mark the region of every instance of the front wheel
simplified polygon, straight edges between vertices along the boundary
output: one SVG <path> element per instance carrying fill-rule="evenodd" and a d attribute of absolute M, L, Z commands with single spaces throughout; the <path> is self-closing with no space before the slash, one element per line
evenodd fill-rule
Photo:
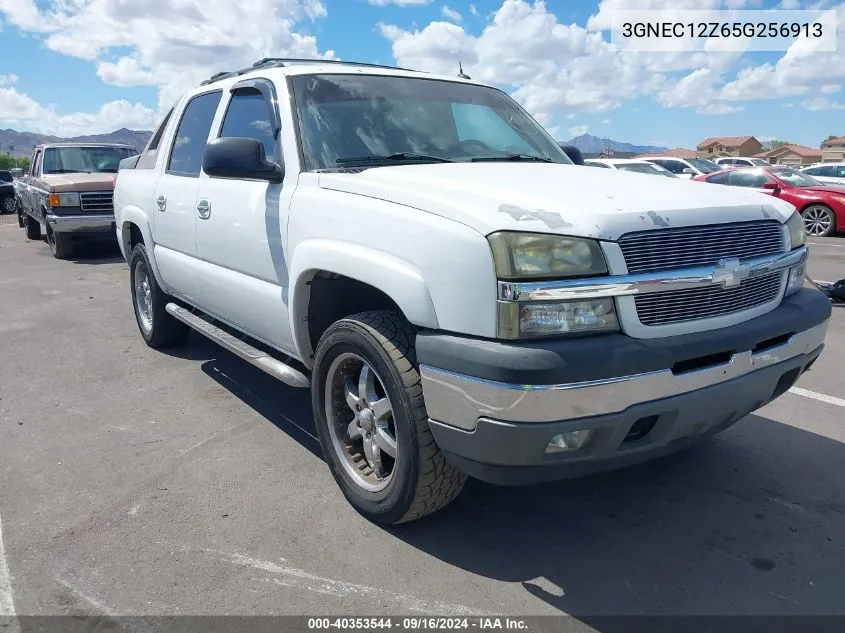
<path fill-rule="evenodd" d="M 189 333 L 189 327 L 169 314 L 166 310 L 167 303 L 173 300 L 158 285 L 150 264 L 149 257 L 143 244 L 137 244 L 131 252 L 129 260 L 131 294 L 134 311 L 141 335 L 147 344 L 154 349 L 160 349 L 175 345 L 183 341 Z"/>
<path fill-rule="evenodd" d="M 312 377 L 312 401 L 316 426 L 323 452 L 331 472 L 348 501 L 365 517 L 378 523 L 393 524 L 415 520 L 443 508 L 456 498 L 466 481 L 466 475 L 452 466 L 441 453 L 430 432 L 415 355 L 413 328 L 399 315 L 387 309 L 360 313 L 338 321 L 328 328 L 317 346 Z"/>
<path fill-rule="evenodd" d="M 26 233 L 26 237 L 31 240 L 41 240 L 41 227 L 39 222 L 29 215 L 25 215 L 24 222 L 24 226 Z"/>
<path fill-rule="evenodd" d="M 814 204 L 805 208 L 801 213 L 807 234 L 816 237 L 825 237 L 830 235 L 834 232 L 835 226 L 835 220 L 833 212 L 828 206 L 821 204 Z"/>
<path fill-rule="evenodd" d="M 52 254 L 57 259 L 65 259 L 70 257 L 73 252 L 72 236 L 56 232 L 48 226 L 47 231 L 47 241 Z"/>

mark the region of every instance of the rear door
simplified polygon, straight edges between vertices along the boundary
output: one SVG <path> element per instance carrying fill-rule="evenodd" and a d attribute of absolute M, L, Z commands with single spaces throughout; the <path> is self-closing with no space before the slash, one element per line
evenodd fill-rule
<path fill-rule="evenodd" d="M 252 336 L 281 349 L 294 352 L 288 317 L 288 274 L 285 253 L 288 212 L 297 176 L 295 171 L 289 170 L 283 183 L 269 183 L 265 181 L 216 178 L 203 174 L 199 180 L 196 239 L 199 262 L 198 266 L 204 309 L 211 314 L 231 323 Z M 276 87 L 266 78 L 241 81 L 233 87 L 216 136 L 251 138 L 261 141 L 267 159 L 282 165 L 281 126 L 276 102 L 286 102 L 286 97 L 276 94 Z"/>
<path fill-rule="evenodd" d="M 174 133 L 170 137 L 169 149 L 163 172 L 155 184 L 151 218 L 155 244 L 155 257 L 162 279 L 170 292 L 197 306 L 201 305 L 201 295 L 197 270 L 196 227 L 197 193 L 203 153 L 222 94 L 220 89 L 193 96 L 186 104 Z"/>

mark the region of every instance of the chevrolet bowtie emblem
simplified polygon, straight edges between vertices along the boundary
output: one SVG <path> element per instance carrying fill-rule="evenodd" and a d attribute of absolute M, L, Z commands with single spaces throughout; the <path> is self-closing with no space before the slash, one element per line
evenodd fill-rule
<path fill-rule="evenodd" d="M 748 266 L 742 264 L 738 258 L 725 258 L 720 260 L 712 275 L 712 283 L 721 285 L 725 288 L 733 288 L 739 286 L 744 279 L 748 277 L 750 269 Z"/>

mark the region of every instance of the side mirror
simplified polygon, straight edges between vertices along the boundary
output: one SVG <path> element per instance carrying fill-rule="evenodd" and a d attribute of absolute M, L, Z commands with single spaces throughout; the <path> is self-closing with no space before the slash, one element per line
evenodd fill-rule
<path fill-rule="evenodd" d="M 202 167 L 206 174 L 213 177 L 238 179 L 261 180 L 277 183 L 282 183 L 284 176 L 284 170 L 280 165 L 267 160 L 263 144 L 257 139 L 237 137 L 226 137 L 212 140 L 205 148 L 203 155 Z"/>
<path fill-rule="evenodd" d="M 773 181 L 767 181 L 767 182 L 763 184 L 763 188 L 768 190 L 772 190 L 775 191 L 780 189 L 779 184 Z"/>

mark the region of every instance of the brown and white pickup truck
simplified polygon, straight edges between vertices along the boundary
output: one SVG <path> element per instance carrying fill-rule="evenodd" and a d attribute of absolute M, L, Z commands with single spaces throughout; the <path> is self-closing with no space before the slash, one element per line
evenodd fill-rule
<path fill-rule="evenodd" d="M 138 153 L 136 149 L 128 145 L 75 143 L 50 143 L 36 146 L 33 151 L 29 171 L 20 179 L 16 188 L 20 206 L 19 211 L 21 223 L 29 239 L 40 240 L 44 230 L 52 253 L 57 258 L 68 258 L 72 253 L 75 242 L 85 238 L 100 237 L 114 239 L 114 225 L 113 190 L 120 160 Z"/>

